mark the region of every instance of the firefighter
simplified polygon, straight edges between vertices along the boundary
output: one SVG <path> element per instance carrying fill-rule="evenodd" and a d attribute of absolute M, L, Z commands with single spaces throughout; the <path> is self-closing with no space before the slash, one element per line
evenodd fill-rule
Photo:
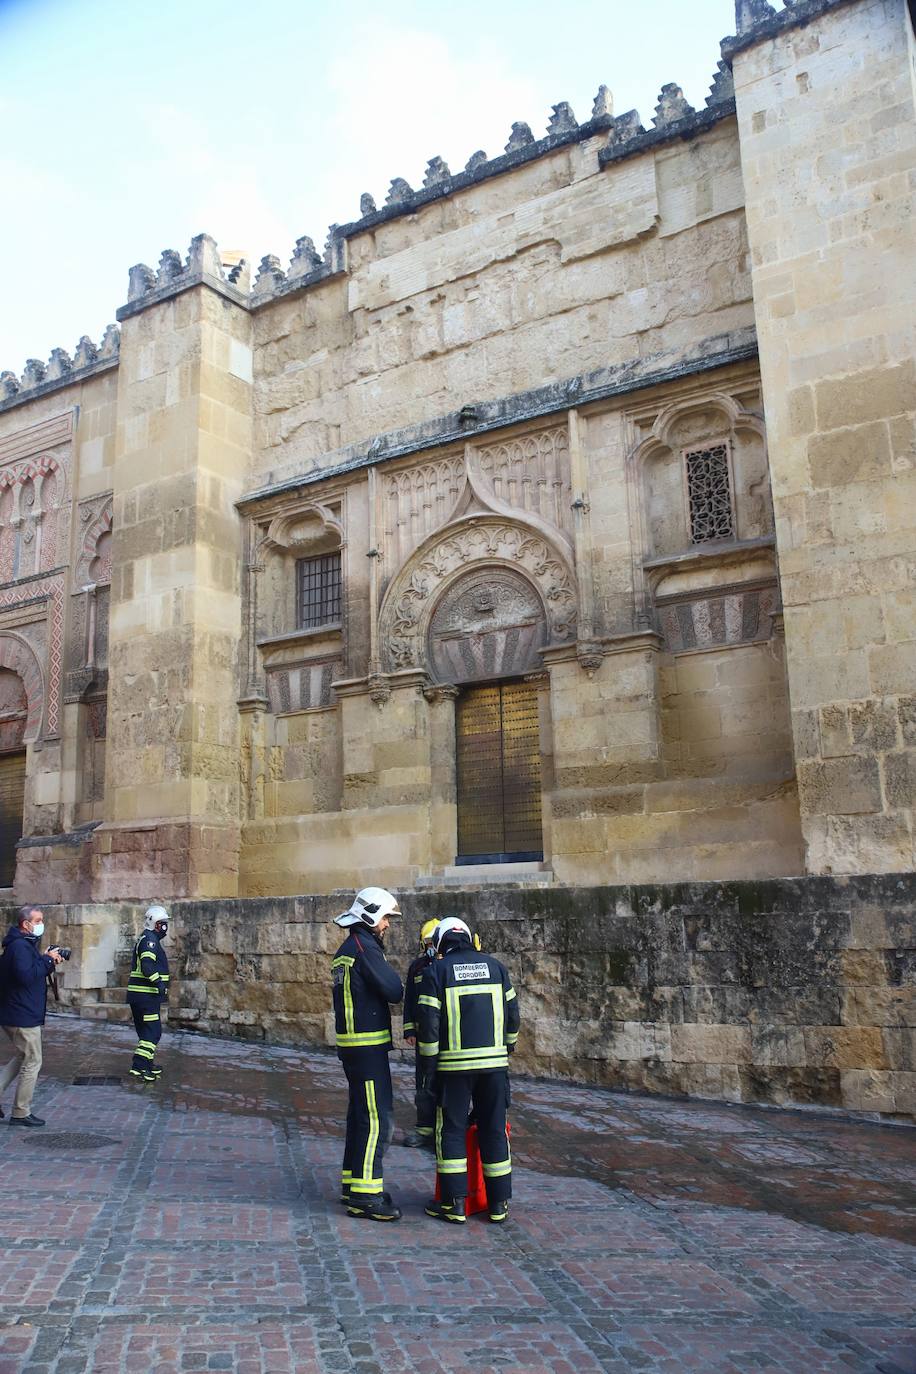
<path fill-rule="evenodd" d="M 423 1084 L 423 1064 L 417 1046 L 417 1001 L 424 972 L 435 955 L 433 936 L 439 921 L 432 919 L 422 925 L 419 938 L 420 954 L 409 966 L 405 981 L 404 1012 L 403 1029 L 406 1043 L 415 1049 L 415 1104 L 417 1117 L 415 1131 L 404 1138 L 404 1146 L 434 1148 L 435 1097 Z"/>
<path fill-rule="evenodd" d="M 441 1199 L 425 1206 L 427 1215 L 451 1223 L 464 1224 L 467 1187 L 466 1134 L 470 1107 L 476 1120 L 490 1222 L 501 1223 L 507 1219 L 511 1194 L 511 1161 L 506 1125 L 508 1098 L 508 1057 L 517 1042 L 520 1020 L 517 998 L 507 969 L 492 956 L 476 949 L 468 926 L 458 918 L 441 920 L 435 931 L 436 960 L 427 967 L 418 997 L 419 1049 L 424 1068 L 424 1086 L 437 1090 L 435 1140 Z"/>
<path fill-rule="evenodd" d="M 391 917 L 401 915 L 396 898 L 383 888 L 369 887 L 358 891 L 349 909 L 334 920 L 349 933 L 332 960 L 333 998 L 337 1053 L 342 1062 L 349 1089 L 341 1199 L 350 1215 L 376 1221 L 398 1221 L 402 1214 L 383 1187 L 382 1160 L 391 1132 L 393 1113 L 393 1091 L 388 1057 L 392 1044 L 390 1004 L 402 1001 L 403 989 L 400 978 L 384 957 L 383 940 Z"/>
<path fill-rule="evenodd" d="M 157 1081 L 163 1069 L 155 1064 L 156 1048 L 162 1035 L 161 1006 L 169 996 L 169 965 L 162 943 L 168 933 L 170 915 L 163 906 L 154 903 L 145 912 L 144 929 L 134 946 L 127 996 L 138 1037 L 130 1071 L 130 1076 L 147 1083 Z"/>

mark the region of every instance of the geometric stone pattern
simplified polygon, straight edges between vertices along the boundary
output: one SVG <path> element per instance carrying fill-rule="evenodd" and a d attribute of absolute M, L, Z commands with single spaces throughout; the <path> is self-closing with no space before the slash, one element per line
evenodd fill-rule
<path fill-rule="evenodd" d="M 48 737 L 53 738 L 59 734 L 63 655 L 63 574 L 52 577 L 33 580 L 0 590 L 0 609 L 13 608 L 23 601 L 46 596 L 49 604 L 49 634 L 47 668 L 47 703 L 45 711 L 45 696 L 40 667 L 35 663 L 31 678 L 32 686 L 29 690 L 30 714 L 27 732 L 30 738 L 37 738 L 43 710 L 45 714 L 45 730 Z M 19 671 L 11 661 L 0 666 L 9 666 Z M 10 631 L 3 638 L 8 639 Z"/>
<path fill-rule="evenodd" d="M 686 452 L 684 456 L 689 507 L 691 540 L 694 544 L 734 536 L 734 528 L 727 445 L 721 444 L 706 449 Z"/>
<path fill-rule="evenodd" d="M 267 668 L 267 686 L 270 709 L 275 715 L 327 707 L 333 704 L 332 682 L 341 676 L 343 662 L 338 658 Z"/>
<path fill-rule="evenodd" d="M 345 1101 L 341 1068 L 331 1057 L 193 1038 L 167 1029 L 161 1049 L 167 1076 L 152 1089 L 72 1085 L 78 1073 L 124 1074 L 133 1032 L 52 1018 L 45 1032 L 45 1063 L 35 1104 L 51 1124 L 85 1121 L 112 1143 L 78 1153 L 51 1142 L 40 1158 L 57 1177 L 80 1169 L 80 1191 L 67 1208 L 37 1209 L 24 1164 L 28 1143 L 12 1140 L 0 1228 L 0 1369 L 55 1374 L 156 1369 L 171 1374 L 202 1370 L 257 1374 L 286 1370 L 373 1374 L 457 1374 L 500 1369 L 567 1374 L 727 1374 L 761 1367 L 778 1374 L 907 1368 L 915 1336 L 916 1278 L 911 1143 L 904 1132 L 814 1116 L 664 1101 L 513 1080 L 513 1204 L 509 1225 L 496 1229 L 480 1218 L 448 1231 L 422 1214 L 431 1189 L 431 1158 L 392 1144 L 385 1158 L 385 1181 L 405 1212 L 399 1226 L 372 1226 L 347 1217 L 336 1198 Z M 413 1065 L 394 1061 L 396 1141 L 412 1119 Z M 748 1164 L 734 1148 L 752 1141 L 769 1164 Z M 801 1150 L 811 1158 L 803 1168 L 779 1160 Z"/>
<path fill-rule="evenodd" d="M 714 595 L 695 595 L 688 600 L 666 601 L 658 607 L 659 626 L 667 651 L 673 653 L 763 641 L 771 639 L 773 617 L 780 609 L 778 586 L 740 590 L 717 589 Z"/>

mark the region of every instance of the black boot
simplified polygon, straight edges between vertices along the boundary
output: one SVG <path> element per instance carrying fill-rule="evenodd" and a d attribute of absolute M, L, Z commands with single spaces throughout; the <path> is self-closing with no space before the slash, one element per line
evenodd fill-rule
<path fill-rule="evenodd" d="M 402 1212 L 392 1201 L 388 1193 L 366 1195 L 355 1193 L 351 1190 L 349 1202 L 347 1209 L 348 1215 L 376 1221 L 395 1222 L 401 1220 Z"/>

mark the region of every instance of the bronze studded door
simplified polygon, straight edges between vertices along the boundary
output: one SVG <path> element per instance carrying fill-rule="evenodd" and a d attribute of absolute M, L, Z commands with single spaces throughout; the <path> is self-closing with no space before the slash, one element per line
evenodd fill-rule
<path fill-rule="evenodd" d="M 462 693 L 456 704 L 458 843 L 458 863 L 538 860 L 542 859 L 540 751 L 537 690 L 525 682 L 510 682 L 471 688 Z"/>
<path fill-rule="evenodd" d="M 26 767 L 26 756 L 24 751 L 0 756 L 0 887 L 13 887 L 16 863 L 16 846 L 23 833 L 23 809 Z"/>

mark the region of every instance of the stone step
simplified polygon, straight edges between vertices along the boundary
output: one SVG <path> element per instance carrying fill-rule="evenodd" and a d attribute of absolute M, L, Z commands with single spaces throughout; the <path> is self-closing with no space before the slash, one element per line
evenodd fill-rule
<path fill-rule="evenodd" d="M 518 862 L 516 863 L 464 865 L 447 866 L 438 874 L 418 877 L 415 881 L 416 888 L 457 887 L 474 885 L 509 884 L 528 887 L 546 887 L 556 882 L 551 867 L 543 862 Z"/>
<path fill-rule="evenodd" d="M 114 1022 L 132 1023 L 132 1015 L 129 1007 L 123 1002 L 118 1003 L 97 1001 L 83 1001 L 78 1008 L 80 1018 Z"/>

